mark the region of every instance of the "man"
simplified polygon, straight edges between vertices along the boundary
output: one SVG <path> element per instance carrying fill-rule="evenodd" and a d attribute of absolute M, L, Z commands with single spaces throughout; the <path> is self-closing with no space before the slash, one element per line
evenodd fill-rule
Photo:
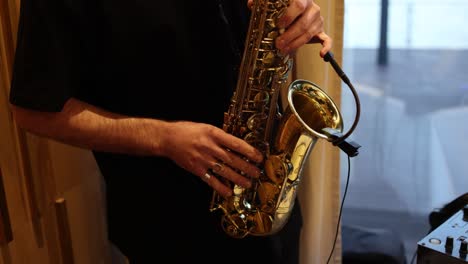
<path fill-rule="evenodd" d="M 220 228 L 219 218 L 208 211 L 213 189 L 226 198 L 233 192 L 217 178 L 206 173 L 221 161 L 226 165 L 218 173 L 220 177 L 245 187 L 250 187 L 250 177 L 259 177 L 259 169 L 241 157 L 257 163 L 263 159 L 262 154 L 244 141 L 225 132 L 220 128 L 235 85 L 248 16 L 247 2 L 239 1 L 150 1 L 94 0 L 70 1 L 22 0 L 19 32 L 10 100 L 16 122 L 30 132 L 69 144 L 91 149 L 106 181 L 107 191 L 109 237 L 133 263 L 159 263 L 165 260 L 174 263 L 297 263 L 301 216 L 297 205 L 288 224 L 278 235 L 266 237 L 229 238 Z M 286 31 L 277 41 L 278 48 L 284 53 L 290 53 L 311 40 L 322 43 L 321 56 L 331 48 L 331 40 L 323 31 L 323 19 L 318 6 L 311 0 L 292 0 L 288 9 L 278 22 Z M 246 175 L 239 175 L 238 170 L 244 171 Z"/>

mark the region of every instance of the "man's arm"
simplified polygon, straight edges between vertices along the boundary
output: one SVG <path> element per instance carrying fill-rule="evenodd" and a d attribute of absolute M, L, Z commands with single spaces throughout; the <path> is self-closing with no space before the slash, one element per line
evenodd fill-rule
<path fill-rule="evenodd" d="M 230 181 L 245 187 L 250 187 L 250 180 L 236 171 L 242 171 L 252 177 L 258 177 L 261 173 L 256 166 L 243 158 L 259 163 L 263 158 L 261 153 L 243 140 L 225 132 L 221 129 L 208 124 L 180 121 L 169 122 L 155 119 L 125 116 L 109 112 L 73 98 L 68 100 L 60 112 L 43 112 L 12 106 L 15 120 L 20 127 L 32 133 L 68 144 L 99 151 L 140 155 L 159 156 L 169 158 L 181 167 L 195 175 L 204 178 L 205 173 L 219 162 L 224 162 L 227 166 L 218 174 Z M 232 195 L 232 190 L 216 177 L 205 180 L 210 186 L 224 196 Z"/>
<path fill-rule="evenodd" d="M 160 146 L 160 140 L 164 134 L 166 128 L 167 122 L 153 119 L 141 118 L 133 118 L 109 112 L 86 103 L 72 98 L 66 102 L 61 112 L 43 112 L 32 110 L 12 105 L 12 108 L 14 117 L 18 125 L 22 128 L 32 133 L 79 147 L 100 151 L 131 154 L 138 155 L 155 155 L 160 156 L 163 154 Z"/>

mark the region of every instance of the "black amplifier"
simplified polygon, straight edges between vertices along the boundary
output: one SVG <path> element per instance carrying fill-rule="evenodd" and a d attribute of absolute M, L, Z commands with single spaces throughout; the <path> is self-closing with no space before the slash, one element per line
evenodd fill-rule
<path fill-rule="evenodd" d="M 468 251 L 468 204 L 464 208 L 453 215 L 447 220 L 418 242 L 417 255 L 417 264 L 463 264 L 468 263 L 467 255 Z"/>

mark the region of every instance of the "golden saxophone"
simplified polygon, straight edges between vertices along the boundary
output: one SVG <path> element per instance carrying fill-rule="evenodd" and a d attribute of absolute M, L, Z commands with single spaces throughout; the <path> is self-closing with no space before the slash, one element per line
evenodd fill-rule
<path fill-rule="evenodd" d="M 227 182 L 232 187 L 233 195 L 227 200 L 214 191 L 210 211 L 223 211 L 221 222 L 222 227 L 227 234 L 236 238 L 242 238 L 250 234 L 260 236 L 273 234 L 281 229 L 288 220 L 294 204 L 304 165 L 314 145 L 319 138 L 329 139 L 327 135 L 321 133 L 322 129 L 329 128 L 341 131 L 343 126 L 341 114 L 332 99 L 314 83 L 304 80 L 296 80 L 289 84 L 287 96 L 288 103 L 283 112 L 278 103 L 280 92 L 288 83 L 288 74 L 292 66 L 292 60 L 289 56 L 281 54 L 275 46 L 275 38 L 281 33 L 276 24 L 277 19 L 288 6 L 289 0 L 254 0 L 237 85 L 227 112 L 225 113 L 223 129 L 227 132 L 243 139 L 260 150 L 265 156 L 264 162 L 259 166 L 263 174 L 254 181 L 251 188 L 246 188 Z"/>

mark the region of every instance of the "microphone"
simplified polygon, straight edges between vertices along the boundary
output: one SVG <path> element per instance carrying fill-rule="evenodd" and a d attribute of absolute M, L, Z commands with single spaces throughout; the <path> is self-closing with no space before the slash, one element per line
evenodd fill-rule
<path fill-rule="evenodd" d="M 350 80 L 349 79 L 341 68 L 335 60 L 332 53 L 330 51 L 325 54 L 323 59 L 324 59 L 325 62 L 330 62 L 330 63 L 335 71 L 345 83 L 349 85 L 350 84 Z"/>

